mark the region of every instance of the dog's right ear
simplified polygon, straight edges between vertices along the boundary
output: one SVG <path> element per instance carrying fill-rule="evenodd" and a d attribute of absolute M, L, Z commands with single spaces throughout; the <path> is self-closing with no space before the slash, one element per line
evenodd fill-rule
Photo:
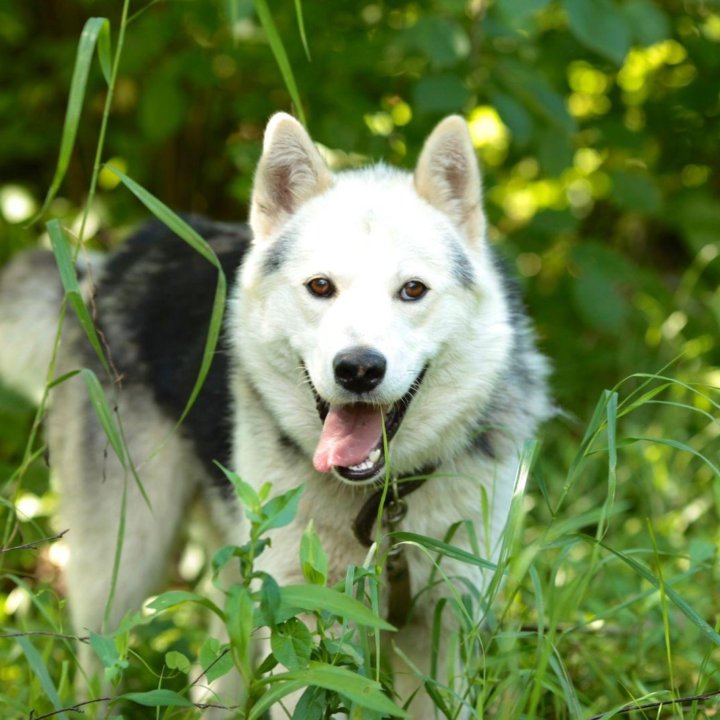
<path fill-rule="evenodd" d="M 285 113 L 276 113 L 269 121 L 264 135 L 263 152 L 255 176 L 249 220 L 256 243 L 271 238 L 287 220 L 305 202 L 329 188 L 333 181 L 332 176 L 305 129 L 296 119 Z"/>

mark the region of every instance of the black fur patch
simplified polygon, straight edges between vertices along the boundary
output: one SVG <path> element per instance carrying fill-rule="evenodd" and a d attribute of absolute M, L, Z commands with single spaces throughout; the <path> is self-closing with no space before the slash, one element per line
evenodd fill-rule
<path fill-rule="evenodd" d="M 295 243 L 295 235 L 288 231 L 275 240 L 265 253 L 263 260 L 263 271 L 265 275 L 269 275 L 279 270 L 286 260 L 288 256 L 290 248 Z"/>
<path fill-rule="evenodd" d="M 149 387 L 157 403 L 166 411 L 173 422 L 180 418 L 197 378 L 207 337 L 217 278 L 217 269 L 160 222 L 151 222 L 130 238 L 107 263 L 97 293 L 98 326 L 108 341 L 111 361 L 124 383 Z M 230 464 L 232 411 L 229 384 L 229 359 L 223 330 L 211 367 L 199 396 L 180 429 L 192 442 L 211 476 L 224 485 L 227 481 L 212 461 L 218 461 L 226 466 Z M 206 239 L 218 257 L 227 280 L 229 295 L 234 285 L 237 271 L 249 245 L 250 233 L 245 225 L 214 224 L 199 217 L 185 218 L 198 233 Z"/>
<path fill-rule="evenodd" d="M 476 278 L 470 261 L 462 247 L 453 239 L 450 240 L 452 249 L 451 254 L 453 275 L 458 282 L 465 288 L 471 288 L 476 282 Z"/>

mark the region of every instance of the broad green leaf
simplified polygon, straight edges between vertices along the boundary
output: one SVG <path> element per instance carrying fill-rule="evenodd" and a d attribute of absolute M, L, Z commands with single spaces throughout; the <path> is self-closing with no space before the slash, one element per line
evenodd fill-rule
<path fill-rule="evenodd" d="M 272 628 L 271 639 L 271 646 L 273 654 L 277 660 L 289 670 L 299 670 L 307 667 L 309 663 L 313 646 L 312 634 L 305 624 L 296 618 L 292 618 Z"/>
<path fill-rule="evenodd" d="M 573 298 L 576 309 L 587 324 L 600 331 L 617 335 L 623 330 L 631 309 L 628 298 L 622 292 L 622 282 L 631 282 L 634 268 L 623 257 L 612 250 L 597 243 L 587 243 L 572 250 L 572 257 L 576 272 L 572 283 Z"/>
<path fill-rule="evenodd" d="M 612 173 L 612 197 L 620 207 L 629 210 L 652 214 L 658 213 L 662 207 L 662 194 L 653 180 L 647 175 L 636 172 L 628 172 L 619 170 Z"/>
<path fill-rule="evenodd" d="M 216 462 L 217 465 L 232 484 L 241 502 L 246 513 L 251 520 L 258 520 L 261 509 L 261 502 L 258 495 L 252 486 L 245 482 L 235 473 Z"/>
<path fill-rule="evenodd" d="M 327 691 L 322 688 L 311 686 L 305 690 L 297 704 L 293 713 L 292 720 L 324 720 L 325 716 L 325 711 L 328 705 Z"/>
<path fill-rule="evenodd" d="M 216 576 L 222 568 L 223 568 L 234 558 L 242 556 L 243 550 L 233 545 L 227 545 L 219 549 L 213 554 L 211 562 L 214 576 Z"/>
<path fill-rule="evenodd" d="M 497 7 L 511 25 L 516 26 L 524 24 L 526 20 L 549 5 L 550 0 L 498 0 Z"/>
<path fill-rule="evenodd" d="M 128 700 L 137 704 L 149 707 L 194 707 L 192 703 L 186 698 L 171 690 L 161 688 L 145 692 L 131 692 L 120 695 L 118 699 Z"/>
<path fill-rule="evenodd" d="M 355 646 L 349 642 L 345 642 L 341 639 L 329 638 L 325 638 L 322 643 L 323 647 L 331 654 L 336 662 L 340 661 L 352 664 L 358 667 L 363 667 L 366 661 Z"/>
<path fill-rule="evenodd" d="M 624 16 L 613 0 L 564 0 L 563 4 L 567 12 L 571 31 L 580 42 L 587 47 L 610 59 L 618 65 L 621 65 L 630 46 L 630 31 Z"/>
<path fill-rule="evenodd" d="M 274 683 L 253 705 L 251 710 L 248 716 L 248 720 L 259 720 L 265 717 L 265 713 L 274 705 L 278 703 L 285 697 L 303 688 L 306 684 L 301 680 L 296 680 L 292 681 Z"/>
<path fill-rule="evenodd" d="M 276 622 L 277 612 L 279 610 L 281 602 L 281 597 L 279 585 L 271 575 L 267 574 L 264 576 L 260 594 L 260 607 L 263 617 L 269 625 L 273 626 Z"/>
<path fill-rule="evenodd" d="M 565 129 L 555 126 L 549 126 L 537 132 L 537 141 L 538 147 L 537 152 L 539 163 L 547 176 L 559 176 L 568 168 L 572 166 L 574 154 L 570 136 Z"/>
<path fill-rule="evenodd" d="M 625 18 L 635 43 L 644 46 L 649 46 L 666 39 L 672 35 L 671 25 L 667 15 L 659 4 L 650 0 L 627 0 L 620 6 Z"/>
<path fill-rule="evenodd" d="M 511 58 L 504 58 L 497 62 L 496 69 L 497 79 L 510 91 L 510 95 L 522 103 L 523 107 L 531 109 L 545 119 L 548 124 L 561 130 L 568 135 L 576 131 L 576 121 L 569 112 L 566 105 L 565 98 L 548 82 L 547 77 L 533 67 Z"/>
<path fill-rule="evenodd" d="M 315 585 L 292 585 L 279 588 L 283 607 L 311 612 L 323 610 L 360 625 L 387 630 L 394 630 L 393 626 L 376 615 L 358 600 L 326 587 Z"/>
<path fill-rule="evenodd" d="M 449 68 L 467 56 L 470 50 L 470 41 L 462 25 L 451 19 L 436 15 L 427 14 L 420 16 L 417 22 L 405 32 L 405 41 L 410 47 L 415 48 L 425 55 L 434 67 L 441 70 Z"/>
<path fill-rule="evenodd" d="M 139 612 L 128 611 L 123 617 L 120 623 L 113 633 L 114 637 L 118 637 L 127 634 L 132 630 L 138 627 L 149 624 L 153 619 L 152 615 Z"/>
<path fill-rule="evenodd" d="M 319 585 L 325 585 L 327 580 L 328 568 L 328 560 L 317 533 L 314 528 L 314 522 L 311 520 L 301 539 L 300 550 L 300 559 L 304 578 L 309 583 Z"/>
<path fill-rule="evenodd" d="M 49 189 L 39 215 L 43 214 L 55 196 L 63 180 L 68 167 L 77 134 L 93 53 L 100 36 L 99 54 L 101 67 L 108 83 L 110 78 L 109 59 L 109 23 L 107 19 L 93 17 L 86 20 L 78 45 L 71 83 L 56 169 Z"/>
<path fill-rule="evenodd" d="M 396 542 L 406 542 L 415 544 L 433 551 L 437 551 L 443 555 L 459 561 L 486 569 L 493 570 L 498 569 L 495 564 L 473 554 L 454 546 L 433 538 L 414 533 L 401 531 L 388 533 L 389 538 Z"/>
<path fill-rule="evenodd" d="M 397 706 L 383 693 L 381 684 L 347 669 L 319 662 L 311 661 L 308 668 L 276 675 L 267 680 L 273 682 L 288 682 L 293 685 L 299 683 L 303 686 L 318 686 L 339 693 L 361 706 L 395 717 L 409 717 L 408 713 Z"/>
<path fill-rule="evenodd" d="M 300 485 L 284 494 L 274 497 L 263 506 L 261 515 L 263 519 L 257 532 L 262 535 L 269 530 L 286 526 L 295 518 L 301 496 L 304 490 L 304 485 Z"/>
<path fill-rule="evenodd" d="M 198 658 L 199 662 L 205 676 L 207 682 L 210 683 L 226 674 L 232 669 L 233 665 L 232 657 L 227 647 L 224 647 L 217 638 L 207 637 L 200 650 Z"/>
<path fill-rule="evenodd" d="M 178 651 L 170 651 L 165 654 L 165 665 L 172 670 L 178 670 L 181 672 L 186 673 L 190 670 L 191 666 L 190 660 L 183 654 Z"/>
<path fill-rule="evenodd" d="M 244 677 L 249 677 L 252 652 L 252 640 L 254 608 L 254 602 L 247 588 L 241 585 L 233 585 L 228 592 L 225 606 L 226 618 L 226 626 L 235 657 L 240 664 L 240 669 Z"/>
<path fill-rule="evenodd" d="M 430 75 L 422 77 L 415 85 L 413 89 L 413 100 L 418 112 L 433 113 L 444 113 L 461 112 L 470 96 L 470 91 L 460 78 L 452 74 L 444 74 L 440 75 Z"/>
<path fill-rule="evenodd" d="M 113 638 L 109 636 L 97 634 L 91 630 L 89 632 L 89 641 L 91 647 L 102 664 L 106 668 L 112 667 L 120 657 Z"/>
<path fill-rule="evenodd" d="M 507 93 L 502 93 L 498 92 L 490 95 L 491 104 L 495 107 L 503 122 L 509 129 L 513 140 L 519 145 L 524 145 L 531 139 L 533 128 L 533 123 L 532 118 L 525 108 L 520 103 Z"/>

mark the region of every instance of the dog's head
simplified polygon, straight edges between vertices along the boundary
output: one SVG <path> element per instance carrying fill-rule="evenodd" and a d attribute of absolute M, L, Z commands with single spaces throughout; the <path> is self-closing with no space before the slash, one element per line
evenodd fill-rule
<path fill-rule="evenodd" d="M 390 443 L 408 414 L 412 414 L 433 374 L 435 386 L 443 385 L 443 364 L 462 369 L 463 352 L 475 354 L 482 343 L 487 372 L 492 374 L 497 355 L 504 354 L 507 336 L 505 309 L 486 247 L 480 175 L 465 121 L 453 116 L 440 123 L 427 140 L 413 175 L 380 166 L 332 175 L 304 128 L 288 114 L 278 114 L 269 121 L 254 187 L 250 217 L 255 243 L 242 273 L 243 292 L 254 309 L 253 330 L 259 340 L 295 366 L 287 372 L 304 372 L 310 384 L 322 425 L 319 438 L 315 430 L 314 467 L 321 472 L 334 471 L 347 481 L 361 482 L 374 480 L 384 470 L 383 425 Z M 468 377 L 464 390 L 472 392 L 479 379 Z M 447 386 L 445 400 L 452 404 L 456 388 Z M 452 415 L 451 408 L 434 408 L 433 413 Z"/>

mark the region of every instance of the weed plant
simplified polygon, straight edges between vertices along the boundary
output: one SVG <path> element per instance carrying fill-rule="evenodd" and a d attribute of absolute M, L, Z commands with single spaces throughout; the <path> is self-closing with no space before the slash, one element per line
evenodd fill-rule
<path fill-rule="evenodd" d="M 469 709 L 474 718 L 704 718 L 718 715 L 720 659 L 717 509 L 720 499 L 720 471 L 717 460 L 720 396 L 716 387 L 678 379 L 679 362 L 650 374 L 637 373 L 602 394 L 588 423 L 563 416 L 545 431 L 542 445 L 525 448 L 502 550 L 496 565 L 452 546 L 452 527 L 444 541 L 399 533 L 378 537 L 362 567 L 350 567 L 342 584 L 327 586 L 325 552 L 312 525 L 306 529 L 299 558 L 305 584 L 283 588 L 253 565 L 266 546 L 266 532 L 291 521 L 302 488 L 269 500 L 270 487 L 258 493 L 227 470 L 252 528 L 246 546 L 223 548 L 204 564 L 219 593 L 208 593 L 201 582 L 178 582 L 111 632 L 76 638 L 69 630 L 57 565 L 62 562 L 62 540 L 46 522 L 55 501 L 43 469 L 40 425 L 51 389 L 68 378 L 55 376 L 52 362 L 39 409 L 0 387 L 5 482 L 0 507 L 0 572 L 4 605 L 0 614 L 0 717 L 41 719 L 49 717 L 198 718 L 213 695 L 199 699 L 198 690 L 231 670 L 242 675 L 247 694 L 238 698 L 237 716 L 257 719 L 291 692 L 304 690 L 294 717 L 312 720 L 340 715 L 366 719 L 408 716 L 394 700 L 385 657 L 395 651 L 389 626 L 377 613 L 388 542 L 411 544 L 433 557 L 437 571 L 434 581 L 448 583 L 448 598 L 436 610 L 432 647 L 437 647 L 443 613 L 456 617 L 450 683 L 444 686 L 433 677 L 422 677 L 441 717 L 452 718 Z M 74 261 L 84 250 L 84 233 L 102 162 L 118 68 L 128 27 L 129 1 L 124 0 L 114 51 L 108 19 L 91 18 L 79 42 L 58 163 L 44 211 L 62 183 L 77 132 L 88 72 L 96 53 L 108 88 L 85 211 L 75 238 L 55 219 L 46 224 L 65 290 L 60 326 L 67 312 L 76 313 L 108 376 L 113 376 L 75 277 Z M 190 408 L 203 382 L 218 338 L 225 297 L 225 279 L 211 250 L 180 218 L 120 170 L 107 167 L 143 205 L 218 268 L 217 291 L 202 369 L 186 410 Z M 79 368 L 111 447 L 127 468 L 127 482 L 142 482 L 124 448 L 122 422 L 92 371 Z M 102 664 L 112 691 L 108 696 L 88 677 L 89 700 L 81 702 L 74 693 L 77 642 L 89 642 Z M 488 589 L 458 588 L 443 574 L 443 556 L 486 566 Z M 289 64 L 266 4 L 256 0 L 257 11 L 298 111 L 301 107 Z M 269 637 L 271 652 L 257 667 L 251 660 L 261 637 Z M 241 583 L 225 587 L 221 570 L 230 564 L 240 568 Z M 684 478 L 693 483 L 694 495 L 682 492 Z M 229 642 L 219 640 L 218 625 L 224 625 Z M 119 508 L 121 545 L 124 508 Z"/>

